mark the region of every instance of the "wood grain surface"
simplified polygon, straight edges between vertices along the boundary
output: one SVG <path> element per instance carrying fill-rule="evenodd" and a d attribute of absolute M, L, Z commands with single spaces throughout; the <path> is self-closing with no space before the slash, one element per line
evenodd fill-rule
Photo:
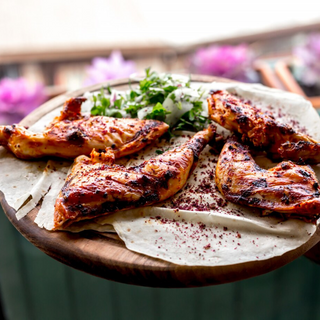
<path fill-rule="evenodd" d="M 130 251 L 126 248 L 123 242 L 115 235 L 104 235 L 91 231 L 87 231 L 76 234 L 60 231 L 52 232 L 39 228 L 33 221 L 39 209 L 38 206 L 22 219 L 18 221 L 15 216 L 15 210 L 9 207 L 1 192 L 0 201 L 7 217 L 15 227 L 24 237 L 41 250 L 55 259 L 69 266 L 96 276 L 125 283 L 154 287 L 192 287 L 226 283 L 256 276 L 276 269 L 292 261 L 302 255 L 316 244 L 320 239 L 319 228 L 309 241 L 296 249 L 274 258 L 262 261 L 255 261 L 233 265 L 214 267 L 194 267 L 177 265 Z M 108 84 L 117 89 L 125 88 L 128 83 L 128 79 L 114 81 L 89 87 L 61 95 L 51 100 L 33 112 L 22 121 L 22 125 L 31 125 L 47 113 L 62 105 L 67 98 L 84 94 L 84 92 L 98 90 L 101 86 Z M 210 82 L 214 80 L 227 81 L 226 79 L 202 76 L 193 76 L 191 81 Z"/>

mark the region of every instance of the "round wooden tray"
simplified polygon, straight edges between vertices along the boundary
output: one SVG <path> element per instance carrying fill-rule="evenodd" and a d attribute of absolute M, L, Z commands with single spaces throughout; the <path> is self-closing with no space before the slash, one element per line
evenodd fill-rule
<path fill-rule="evenodd" d="M 57 260 L 72 267 L 102 278 L 132 284 L 155 287 L 191 287 L 225 283 L 245 279 L 271 271 L 284 265 L 304 254 L 320 240 L 320 234 L 319 229 L 306 243 L 294 250 L 287 252 L 281 256 L 274 257 L 267 260 L 250 262 L 226 266 L 212 267 L 197 267 L 176 265 L 171 263 L 146 256 L 128 250 L 118 236 L 110 234 L 104 235 L 91 231 L 87 231 L 76 234 L 61 231 L 51 232 L 39 228 L 33 221 L 40 207 L 35 208 L 26 216 L 18 221 L 15 216 L 15 210 L 8 205 L 2 193 L 0 196 L 0 202 L 9 220 L 24 237 L 45 253 Z M 68 98 L 81 95 L 85 92 L 99 90 L 102 85 L 109 85 L 120 90 L 128 87 L 128 79 L 114 81 L 89 87 L 76 91 L 64 94 L 49 101 L 37 109 L 22 121 L 22 125 L 31 125 L 44 115 L 62 105 Z M 203 76 L 192 76 L 191 80 L 196 82 L 229 81 L 225 79 Z"/>

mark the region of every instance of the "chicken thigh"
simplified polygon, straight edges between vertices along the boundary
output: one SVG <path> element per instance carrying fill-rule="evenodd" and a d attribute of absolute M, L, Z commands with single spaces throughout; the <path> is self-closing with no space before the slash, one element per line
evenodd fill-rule
<path fill-rule="evenodd" d="M 112 148 L 117 158 L 134 153 L 140 150 L 167 131 L 169 127 L 166 123 L 154 120 L 144 120 L 124 118 L 119 119 L 110 117 L 83 115 L 81 113 L 81 105 L 85 98 L 73 98 L 66 101 L 59 117 L 56 117 L 43 133 L 32 133 L 20 125 L 0 126 L 0 144 L 11 151 L 20 159 L 28 159 L 39 158 L 47 156 L 54 156 L 69 159 L 73 159 L 80 155 L 89 155 L 93 148 L 103 150 L 107 147 Z"/>
<path fill-rule="evenodd" d="M 112 149 L 108 149 L 104 152 L 93 151 L 90 158 L 82 155 L 76 159 L 73 167 L 56 201 L 54 217 L 54 229 L 62 229 L 74 222 L 112 213 L 122 210 L 150 205 L 168 198 L 175 194 L 185 185 L 190 173 L 196 165 L 199 156 L 206 144 L 215 136 L 215 127 L 211 125 L 208 129 L 198 132 L 187 142 L 154 158 L 145 161 L 140 165 L 128 168 L 114 164 L 115 155 Z"/>
<path fill-rule="evenodd" d="M 285 217 L 296 216 L 308 221 L 316 219 L 320 213 L 320 190 L 318 182 L 314 172 L 310 166 L 297 165 L 290 161 L 286 162 L 282 162 L 276 166 L 268 170 L 263 169 L 258 166 L 250 154 L 248 148 L 237 142 L 235 138 L 229 138 L 225 145 L 219 157 L 216 169 L 216 184 L 219 190 L 226 199 L 234 203 L 266 209 L 265 213 L 272 211 L 283 213 Z"/>

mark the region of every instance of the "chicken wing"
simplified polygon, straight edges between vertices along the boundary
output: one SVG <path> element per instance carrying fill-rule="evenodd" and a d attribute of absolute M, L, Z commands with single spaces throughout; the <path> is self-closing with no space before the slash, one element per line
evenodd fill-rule
<path fill-rule="evenodd" d="M 208 98 L 208 106 L 211 119 L 218 123 L 229 130 L 240 134 L 245 143 L 251 142 L 253 146 L 266 151 L 274 159 L 281 159 L 292 160 L 297 162 L 314 163 L 320 163 L 320 144 L 316 141 L 304 134 L 297 132 L 289 124 L 282 124 L 277 121 L 271 116 L 258 110 L 256 107 L 244 102 L 239 98 L 225 91 L 219 90 L 211 92 Z"/>
<path fill-rule="evenodd" d="M 248 150 L 248 148 L 237 142 L 235 138 L 229 138 L 225 145 L 219 157 L 216 169 L 216 184 L 220 192 L 224 195 L 227 200 L 238 204 L 251 206 L 282 213 L 287 217 L 296 216 L 308 220 L 312 220 L 318 217 L 320 213 L 320 190 L 318 182 L 314 172 L 311 167 L 298 165 L 290 161 L 281 163 L 274 167 L 268 170 L 264 170 L 257 165 Z"/>
<path fill-rule="evenodd" d="M 144 162 L 137 166 L 128 168 L 114 164 L 115 154 L 110 148 L 104 153 L 93 151 L 91 157 L 81 156 L 76 159 L 71 172 L 68 176 L 55 204 L 54 223 L 54 229 L 62 229 L 74 222 L 112 213 L 122 210 L 150 205 L 168 198 L 173 195 L 183 187 L 187 180 L 190 173 L 196 165 L 199 155 L 208 142 L 214 137 L 215 127 L 211 125 L 208 129 L 199 132 L 187 142 L 176 148 Z"/>
<path fill-rule="evenodd" d="M 0 144 L 13 152 L 18 158 L 27 159 L 40 158 L 46 156 L 55 156 L 69 159 L 73 159 L 80 155 L 89 155 L 93 148 L 103 150 L 107 147 L 111 147 L 117 158 L 139 151 L 148 144 L 165 133 L 170 126 L 162 122 L 154 120 L 144 120 L 123 118 L 119 119 L 102 116 L 81 115 L 81 105 L 85 98 L 73 98 L 66 101 L 59 117 L 56 117 L 43 133 L 32 133 L 23 127 L 18 125 L 6 126 L 0 126 Z"/>

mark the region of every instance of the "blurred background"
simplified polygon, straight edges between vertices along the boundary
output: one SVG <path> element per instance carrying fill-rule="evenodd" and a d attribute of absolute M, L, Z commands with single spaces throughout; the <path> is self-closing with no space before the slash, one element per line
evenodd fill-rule
<path fill-rule="evenodd" d="M 222 3 L 211 1 L 199 0 L 194 4 L 188 4 L 183 1 L 173 1 L 165 0 L 158 2 L 143 0 L 130 0 L 106 1 L 102 0 L 78 1 L 76 5 L 71 5 L 62 0 L 50 1 L 31 0 L 27 2 L 20 0 L 0 2 L 0 81 L 0 123 L 9 123 L 16 122 L 45 100 L 69 90 L 110 79 L 127 77 L 134 72 L 141 72 L 149 66 L 156 71 L 207 74 L 248 82 L 258 82 L 274 87 L 278 87 L 312 97 L 317 97 L 320 68 L 320 5 L 318 1 L 310 0 L 295 2 L 273 0 L 260 3 L 248 0 L 243 1 L 227 0 Z M 316 106 L 320 105 L 319 100 L 313 99 Z"/>
<path fill-rule="evenodd" d="M 320 2 L 315 0 L 293 1 L 276 1 L 226 0 L 222 2 L 199 0 L 195 2 L 164 0 L 160 1 L 136 0 L 98 0 L 70 2 L 59 0 L 52 1 L 40 0 L 2 0 L 0 6 L 0 124 L 9 124 L 18 122 L 31 111 L 50 98 L 71 90 L 110 79 L 125 78 L 134 73 L 142 73 L 148 67 L 160 72 L 207 74 L 247 82 L 257 82 L 268 86 L 299 93 L 309 99 L 315 108 L 320 108 Z M 231 284 L 205 288 L 177 290 L 144 288 L 115 283 L 97 278 L 66 267 L 46 256 L 20 236 L 1 213 L 0 236 L 0 319 L 213 319 L 274 319 L 320 319 L 319 293 L 320 281 L 320 268 L 316 262 L 303 257 L 287 266 L 263 276 Z"/>

